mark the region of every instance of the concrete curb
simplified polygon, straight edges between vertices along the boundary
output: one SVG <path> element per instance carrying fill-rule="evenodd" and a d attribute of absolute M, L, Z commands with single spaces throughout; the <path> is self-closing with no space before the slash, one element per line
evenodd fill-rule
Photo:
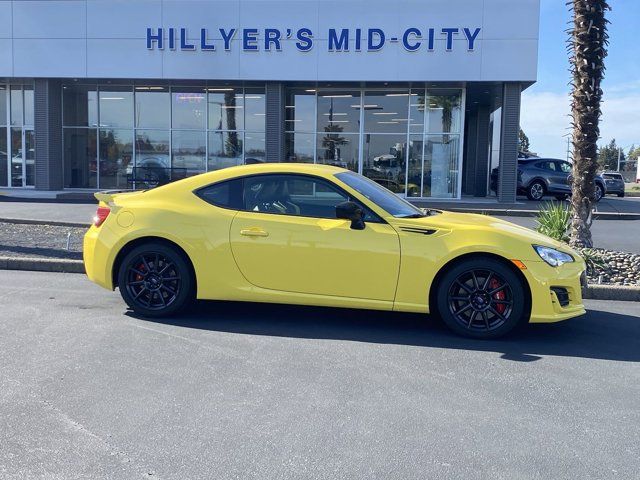
<path fill-rule="evenodd" d="M 35 271 L 47 272 L 70 273 L 85 273 L 84 265 L 82 260 L 61 259 L 41 258 L 19 257 L 0 257 L 0 270 L 12 270 Z"/>
<path fill-rule="evenodd" d="M 0 217 L 0 222 L 15 224 L 43 225 L 59 226 L 66 227 L 71 227 L 86 228 L 88 229 L 91 225 L 91 223 L 71 222 L 61 221 L 35 220 L 28 219 L 8 218 L 4 218 Z"/>
<path fill-rule="evenodd" d="M 640 302 L 640 287 L 636 286 L 603 285 L 602 285 L 589 285 L 583 289 L 583 299 L 589 299 L 598 300 L 625 301 Z"/>

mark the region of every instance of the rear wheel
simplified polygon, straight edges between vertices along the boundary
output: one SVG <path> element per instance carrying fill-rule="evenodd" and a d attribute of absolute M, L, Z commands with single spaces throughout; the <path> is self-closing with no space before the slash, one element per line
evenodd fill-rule
<path fill-rule="evenodd" d="M 160 317 L 170 315 L 186 307 L 193 297 L 193 281 L 190 269 L 182 254 L 169 246 L 158 243 L 148 243 L 137 247 L 127 254 L 121 263 L 120 269 L 118 273 L 118 283 L 121 295 L 125 301 L 135 312 L 148 317 Z"/>
<path fill-rule="evenodd" d="M 618 192 L 617 196 L 622 198 L 623 197 L 625 196 L 625 193 L 623 192 L 619 193 Z"/>
<path fill-rule="evenodd" d="M 484 339 L 496 338 L 505 335 L 527 320 L 525 302 L 526 298 L 522 282 L 510 268 L 499 261 L 488 258 L 478 258 L 464 261 L 456 265 L 445 274 L 438 286 L 437 301 L 438 310 L 445 324 L 456 333 L 470 337 Z"/>
<path fill-rule="evenodd" d="M 595 201 L 598 202 L 601 200 L 604 195 L 604 191 L 602 187 L 600 185 L 596 184 L 595 189 Z"/>
<path fill-rule="evenodd" d="M 529 200 L 541 200 L 546 193 L 546 188 L 544 184 L 540 181 L 534 181 L 527 189 L 527 196 Z"/>

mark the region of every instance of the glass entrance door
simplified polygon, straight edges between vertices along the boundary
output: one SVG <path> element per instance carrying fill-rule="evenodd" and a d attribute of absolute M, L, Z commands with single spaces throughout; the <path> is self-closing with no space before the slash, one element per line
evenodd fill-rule
<path fill-rule="evenodd" d="M 11 179 L 11 187 L 30 187 L 34 186 L 35 168 L 35 137 L 33 129 L 11 128 L 11 150 L 10 155 L 11 161 L 10 165 Z"/>

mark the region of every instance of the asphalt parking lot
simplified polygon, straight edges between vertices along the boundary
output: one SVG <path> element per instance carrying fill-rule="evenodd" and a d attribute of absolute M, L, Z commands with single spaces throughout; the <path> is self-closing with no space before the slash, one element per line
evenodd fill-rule
<path fill-rule="evenodd" d="M 418 315 L 267 305 L 203 302 L 190 314 L 161 322 L 144 320 L 128 314 L 118 294 L 99 289 L 82 275 L 0 271 L 0 478 L 40 478 L 63 479 L 88 478 L 238 479 L 315 478 L 361 479 L 488 478 L 497 479 L 640 478 L 640 304 L 590 301 L 586 316 L 556 325 L 531 325 L 507 340 L 482 342 L 454 337 L 431 318 Z"/>

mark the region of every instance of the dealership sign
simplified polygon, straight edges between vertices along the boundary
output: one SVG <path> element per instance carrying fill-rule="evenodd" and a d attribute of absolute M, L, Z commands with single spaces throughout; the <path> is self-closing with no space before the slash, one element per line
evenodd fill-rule
<path fill-rule="evenodd" d="M 252 28 L 221 28 L 211 31 L 206 28 L 201 28 L 197 37 L 200 41 L 194 41 L 189 35 L 188 28 L 160 28 L 146 28 L 146 43 L 147 49 L 214 52 L 219 51 L 232 51 L 232 41 L 236 40 L 241 50 L 246 52 L 259 51 L 282 51 L 285 45 L 292 43 L 294 48 L 301 52 L 311 51 L 314 46 L 314 35 L 312 30 L 308 28 L 289 29 L 267 28 L 262 29 Z M 461 39 L 466 50 L 474 51 L 481 27 L 461 27 L 427 28 L 410 27 L 395 35 L 380 28 L 327 29 L 327 49 L 331 52 L 372 52 L 379 51 L 388 44 L 401 44 L 406 51 L 413 52 L 421 50 L 434 52 L 439 46 L 438 40 L 443 40 L 441 49 L 449 52 L 454 49 L 454 40 Z"/>

